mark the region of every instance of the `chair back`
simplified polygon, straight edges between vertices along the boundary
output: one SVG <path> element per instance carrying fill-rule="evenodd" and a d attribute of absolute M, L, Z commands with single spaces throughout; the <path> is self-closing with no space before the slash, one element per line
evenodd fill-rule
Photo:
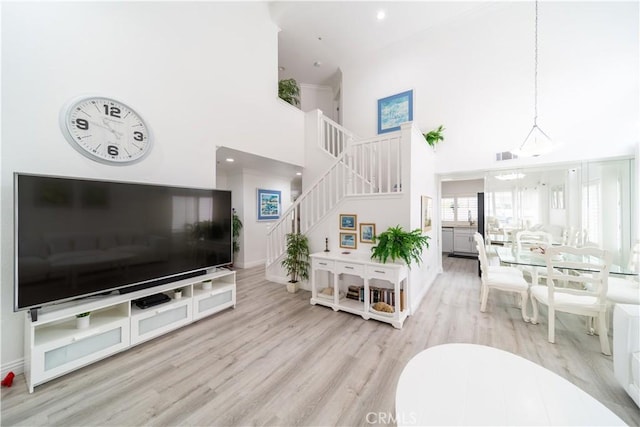
<path fill-rule="evenodd" d="M 610 252 L 598 248 L 588 247 L 579 248 L 566 246 L 552 246 L 545 249 L 545 258 L 547 266 L 547 283 L 550 304 L 554 304 L 554 294 L 560 292 L 576 295 L 596 297 L 598 305 L 606 304 L 607 289 L 609 272 L 612 260 L 612 256 Z"/>
<path fill-rule="evenodd" d="M 516 245 L 518 250 L 526 249 L 535 246 L 542 246 L 547 247 L 552 245 L 553 238 L 551 233 L 543 231 L 536 231 L 524 230 L 516 233 Z"/>

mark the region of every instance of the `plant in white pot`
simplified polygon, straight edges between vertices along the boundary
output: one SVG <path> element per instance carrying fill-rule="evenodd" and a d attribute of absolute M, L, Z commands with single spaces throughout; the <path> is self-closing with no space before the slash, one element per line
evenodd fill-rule
<path fill-rule="evenodd" d="M 89 327 L 90 325 L 90 312 L 85 312 L 76 315 L 76 325 L 77 329 L 85 329 Z"/>
<path fill-rule="evenodd" d="M 306 236 L 299 233 L 289 233 L 287 236 L 287 243 L 285 257 L 281 264 L 285 269 L 290 279 L 287 285 L 287 290 L 292 293 L 296 292 L 299 288 L 299 280 L 305 280 L 309 278 L 309 244 Z"/>

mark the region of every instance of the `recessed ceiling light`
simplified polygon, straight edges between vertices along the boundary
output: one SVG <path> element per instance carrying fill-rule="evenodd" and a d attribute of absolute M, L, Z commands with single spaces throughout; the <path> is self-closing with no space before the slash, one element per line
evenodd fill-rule
<path fill-rule="evenodd" d="M 232 163 L 230 162 L 234 162 L 234 159 L 232 158 L 226 158 L 226 161 Z"/>
<path fill-rule="evenodd" d="M 280 66 L 278 67 L 279 71 L 284 71 L 285 69 L 285 67 L 284 66 Z"/>
<path fill-rule="evenodd" d="M 386 16 L 386 14 L 384 10 L 379 10 L 376 16 L 378 20 L 384 20 Z"/>
<path fill-rule="evenodd" d="M 302 172 L 296 172 L 297 177 L 298 176 L 301 176 L 302 174 Z"/>
<path fill-rule="evenodd" d="M 313 63 L 314 67 L 319 67 L 323 64 L 319 61 L 316 61 Z"/>

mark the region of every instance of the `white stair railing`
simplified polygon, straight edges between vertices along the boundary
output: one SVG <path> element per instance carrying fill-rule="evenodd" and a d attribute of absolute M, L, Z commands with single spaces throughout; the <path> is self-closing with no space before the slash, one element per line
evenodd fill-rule
<path fill-rule="evenodd" d="M 374 196 L 393 193 L 402 191 L 401 168 L 401 142 L 400 131 L 352 143 L 345 148 L 329 169 L 304 192 L 270 229 L 267 234 L 267 267 L 277 261 L 286 251 L 286 234 L 298 232 L 305 234 L 324 218 L 346 197 L 368 195 Z"/>
<path fill-rule="evenodd" d="M 358 139 L 356 135 L 347 129 L 327 117 L 323 115 L 320 115 L 320 122 L 318 127 L 320 134 L 318 140 L 321 149 L 325 151 L 334 158 L 338 158 L 350 143 Z"/>

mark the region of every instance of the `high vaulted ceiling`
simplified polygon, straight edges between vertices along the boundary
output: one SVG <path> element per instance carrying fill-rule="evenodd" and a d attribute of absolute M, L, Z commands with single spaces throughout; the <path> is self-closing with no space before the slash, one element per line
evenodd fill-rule
<path fill-rule="evenodd" d="M 402 1 L 388 2 L 360 1 L 338 1 L 334 2 L 314 1 L 274 1 L 269 3 L 272 18 L 281 30 L 279 34 L 279 78 L 294 78 L 301 83 L 324 85 L 336 87 L 339 80 L 337 73 L 340 66 L 414 37 L 425 37 L 425 32 L 438 26 L 445 25 L 461 16 L 496 3 L 485 1 Z M 385 18 L 378 21 L 377 13 L 384 10 Z"/>

